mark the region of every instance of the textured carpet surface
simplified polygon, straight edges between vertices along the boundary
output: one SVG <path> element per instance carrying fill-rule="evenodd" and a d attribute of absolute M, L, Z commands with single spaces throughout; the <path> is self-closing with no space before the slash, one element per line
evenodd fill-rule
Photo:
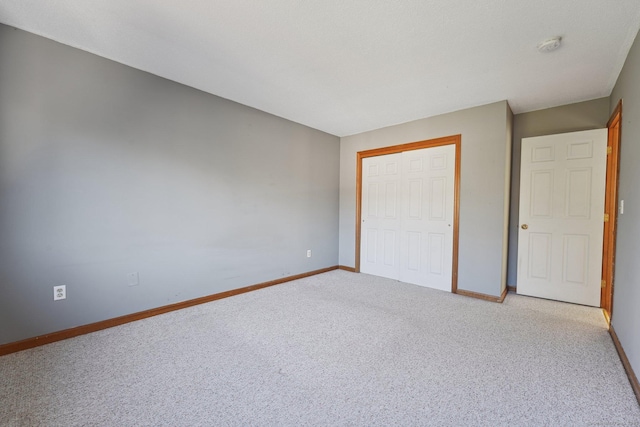
<path fill-rule="evenodd" d="M 332 272 L 229 298 L 6 356 L 0 358 L 0 426 L 236 426 L 363 425 L 510 426 L 640 426 L 640 409 L 608 333 L 600 310 L 510 294 L 502 305 L 365 275 L 332 270 Z"/>

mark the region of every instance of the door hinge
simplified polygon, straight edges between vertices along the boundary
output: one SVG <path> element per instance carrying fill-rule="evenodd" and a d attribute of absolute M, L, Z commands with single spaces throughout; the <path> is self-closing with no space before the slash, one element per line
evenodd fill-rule
<path fill-rule="evenodd" d="M 605 224 L 607 222 L 609 222 L 609 214 L 604 214 L 604 220 Z"/>
<path fill-rule="evenodd" d="M 601 288 L 605 288 L 606 286 L 606 282 L 605 280 L 601 280 Z"/>
<path fill-rule="evenodd" d="M 611 154 L 612 152 L 612 146 L 607 146 L 607 154 Z"/>

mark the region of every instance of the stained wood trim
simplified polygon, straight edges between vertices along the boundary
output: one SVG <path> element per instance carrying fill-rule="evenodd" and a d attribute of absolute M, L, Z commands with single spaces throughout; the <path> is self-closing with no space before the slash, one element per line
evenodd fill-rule
<path fill-rule="evenodd" d="M 622 116 L 622 100 L 620 100 L 607 124 L 608 131 L 607 146 L 611 151 L 607 156 L 605 202 L 605 214 L 609 214 L 609 221 L 604 223 L 603 236 L 602 279 L 605 284 L 601 291 L 601 306 L 604 311 L 607 319 L 610 319 L 613 311 L 613 300 L 615 273 L 615 260 L 617 227 L 618 205 L 619 170 L 620 149 Z"/>
<path fill-rule="evenodd" d="M 237 289 L 159 307 L 106 320 L 63 330 L 15 342 L 0 345 L 0 356 L 71 338 L 109 328 L 162 314 L 221 299 L 307 277 L 338 269 L 338 265 L 330 267 L 290 276 Z"/>
<path fill-rule="evenodd" d="M 456 294 L 460 295 L 475 298 L 498 303 L 503 303 L 506 297 L 508 292 L 507 287 L 499 297 L 486 294 L 463 290 L 457 290 Z"/>
<path fill-rule="evenodd" d="M 637 378 L 622 346 L 612 326 L 610 326 L 609 331 L 615 347 L 618 353 L 633 390 L 635 394 L 639 404 L 640 404 L 640 384 Z"/>
<path fill-rule="evenodd" d="M 341 265 L 337 267 L 339 268 L 338 269 L 351 272 L 356 272 L 356 269 L 354 267 L 350 267 Z"/>
<path fill-rule="evenodd" d="M 508 293 L 509 290 L 506 286 L 502 293 L 498 301 L 498 303 L 503 303 Z"/>
<path fill-rule="evenodd" d="M 515 286 L 507 286 L 508 293 L 509 292 L 517 293 L 517 287 Z"/>
<path fill-rule="evenodd" d="M 621 118 L 622 112 L 623 101 L 624 100 L 620 99 L 617 104 L 607 124 L 607 127 L 610 127 L 615 120 L 619 120 Z"/>
<path fill-rule="evenodd" d="M 459 222 L 460 177 L 461 165 L 461 135 L 454 135 L 445 137 L 428 140 L 409 143 L 357 152 L 356 177 L 356 221 L 355 272 L 360 272 L 361 215 L 362 191 L 362 158 L 371 157 L 421 149 L 430 148 L 447 145 L 455 145 L 456 156 L 454 178 L 454 200 L 453 237 L 452 282 L 452 292 L 456 294 L 458 282 L 458 262 Z"/>
<path fill-rule="evenodd" d="M 450 136 L 421 141 L 373 149 L 358 152 L 359 157 L 364 158 L 397 153 L 407 151 L 411 151 L 426 148 L 430 148 L 458 143 L 461 139 L 461 135 L 454 135 Z"/>
<path fill-rule="evenodd" d="M 460 190 L 461 168 L 461 135 L 455 135 L 456 156 L 456 160 L 454 176 L 454 218 L 453 241 L 452 279 L 452 292 L 456 293 L 458 289 L 458 270 L 459 240 L 459 224 L 460 202 Z"/>
<path fill-rule="evenodd" d="M 355 272 L 360 272 L 360 261 L 361 251 L 360 247 L 361 241 L 361 225 L 362 181 L 362 161 L 363 157 L 360 152 L 357 153 L 356 176 L 356 216 L 355 221 L 356 225 L 355 242 Z"/>

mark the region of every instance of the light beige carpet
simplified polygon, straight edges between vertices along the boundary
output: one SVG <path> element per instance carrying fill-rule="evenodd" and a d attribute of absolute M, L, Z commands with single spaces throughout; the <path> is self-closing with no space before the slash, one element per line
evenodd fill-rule
<path fill-rule="evenodd" d="M 640 409 L 598 309 L 511 295 L 501 305 L 361 274 L 336 271 L 202 305 L 18 353 L 0 357 L 0 426 L 247 426 L 352 425 L 517 426 L 640 426 Z"/>

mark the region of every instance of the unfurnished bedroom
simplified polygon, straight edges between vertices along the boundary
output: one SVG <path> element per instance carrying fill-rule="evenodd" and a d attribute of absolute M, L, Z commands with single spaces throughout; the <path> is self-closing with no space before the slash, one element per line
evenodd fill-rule
<path fill-rule="evenodd" d="M 156 1 L 0 0 L 0 426 L 380 425 L 489 426 L 640 425 L 640 263 L 640 169 L 640 4 L 636 1 L 401 1 Z"/>

